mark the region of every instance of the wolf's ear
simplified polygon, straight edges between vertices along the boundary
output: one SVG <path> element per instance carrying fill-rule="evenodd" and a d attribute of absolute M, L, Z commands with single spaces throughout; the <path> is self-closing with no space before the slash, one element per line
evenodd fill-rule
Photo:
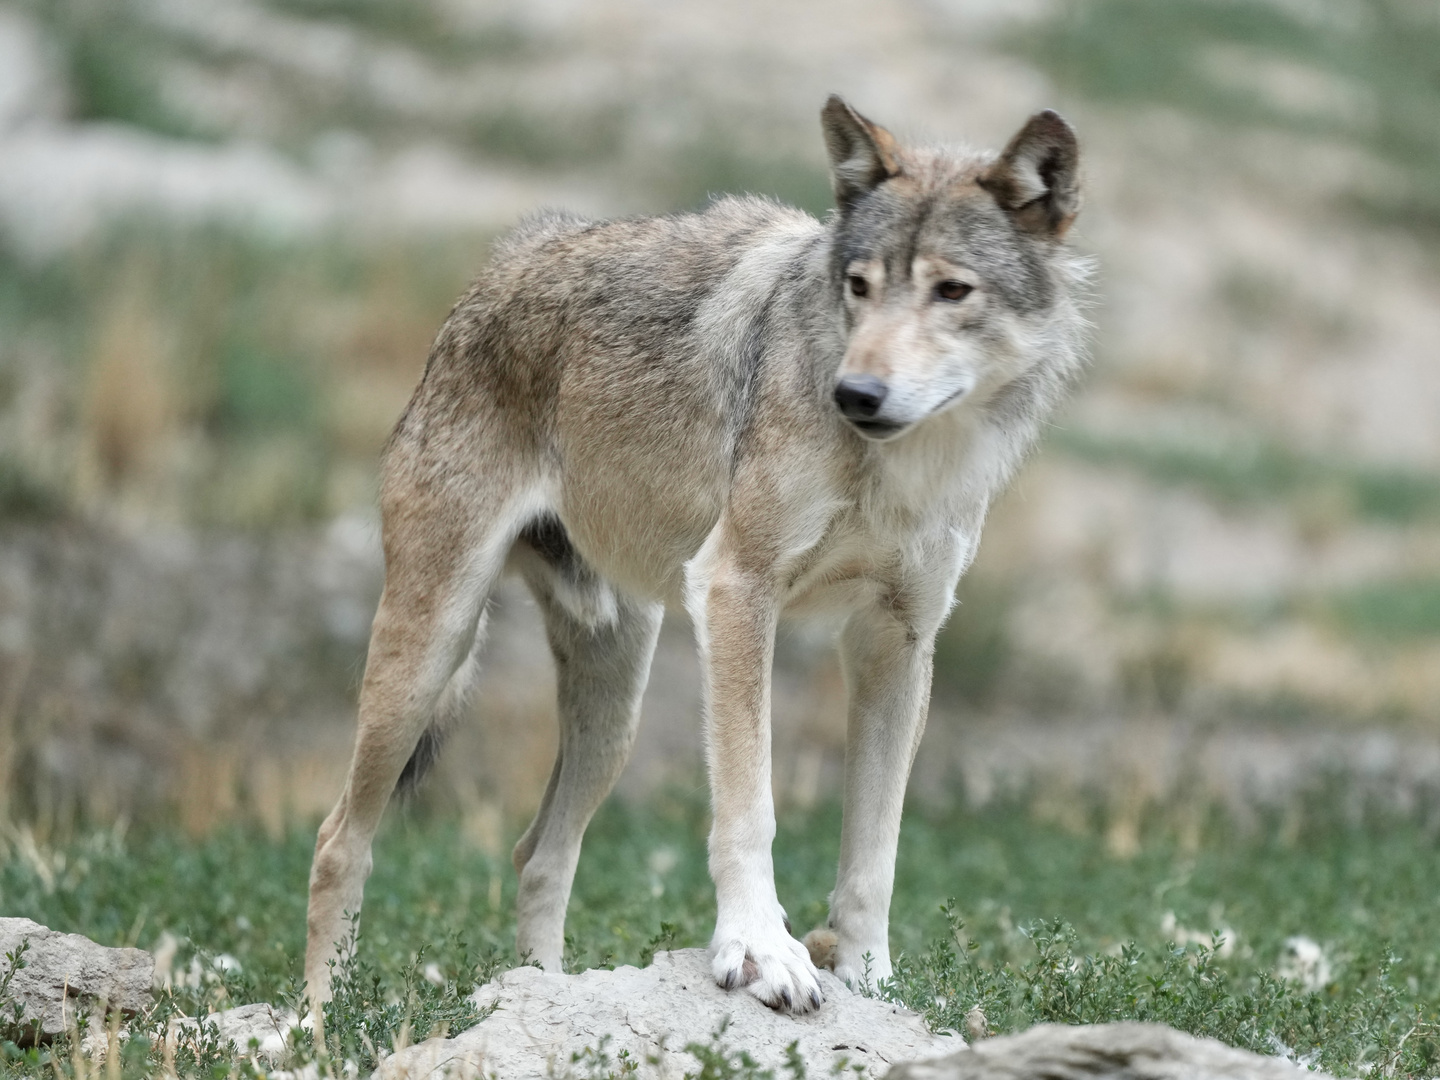
<path fill-rule="evenodd" d="M 1074 132 L 1067 122 L 1051 109 L 1033 115 L 979 180 L 1024 231 L 1057 239 L 1063 238 L 1079 209 L 1079 147 Z"/>
<path fill-rule="evenodd" d="M 898 146 L 893 136 L 886 130 L 863 117 L 837 95 L 831 95 L 821 113 L 823 132 L 830 160 L 832 184 L 838 204 L 842 211 L 887 179 L 901 173 L 897 158 Z"/>

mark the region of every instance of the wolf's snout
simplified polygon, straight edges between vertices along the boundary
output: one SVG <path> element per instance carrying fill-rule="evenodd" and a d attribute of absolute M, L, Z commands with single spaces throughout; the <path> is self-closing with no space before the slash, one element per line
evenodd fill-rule
<path fill-rule="evenodd" d="M 888 389 L 885 383 L 874 375 L 844 376 L 835 387 L 834 398 L 843 416 L 853 420 L 868 420 L 874 418 L 880 410 L 886 397 Z"/>

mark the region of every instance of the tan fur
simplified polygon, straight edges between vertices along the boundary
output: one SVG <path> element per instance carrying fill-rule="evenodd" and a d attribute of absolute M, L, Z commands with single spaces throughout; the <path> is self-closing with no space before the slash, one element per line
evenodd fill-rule
<path fill-rule="evenodd" d="M 559 677 L 560 751 L 538 813 L 513 854 L 520 880 L 517 948 L 552 970 L 560 966 L 565 910 L 584 828 L 627 760 L 663 607 L 685 607 L 693 620 L 705 678 L 707 759 L 715 808 L 709 855 L 719 911 L 712 946 L 716 981 L 797 1013 L 822 1003 L 810 952 L 789 934 L 771 866 L 770 670 L 781 614 L 828 614 L 841 620 L 840 648 L 851 696 L 840 865 L 821 960 L 847 979 L 889 976 L 888 910 L 904 787 L 924 723 L 934 637 L 951 606 L 955 583 L 975 551 L 984 514 L 1081 366 L 1080 265 L 1059 243 L 1076 205 L 1074 137 L 1054 113 L 1033 118 L 1001 156 L 907 148 L 834 97 L 822 115 L 839 210 L 826 224 L 760 199 L 722 199 L 700 214 L 597 224 L 556 215 L 532 220 L 506 239 L 439 333 L 424 376 L 386 451 L 382 501 L 387 580 L 370 643 L 354 759 L 344 794 L 320 830 L 311 878 L 306 973 L 312 1002 L 324 1001 L 346 911 L 358 912 L 375 829 L 396 782 L 422 764 L 446 715 L 460 712 L 477 669 L 485 600 L 504 569 L 522 574 L 541 606 Z"/>

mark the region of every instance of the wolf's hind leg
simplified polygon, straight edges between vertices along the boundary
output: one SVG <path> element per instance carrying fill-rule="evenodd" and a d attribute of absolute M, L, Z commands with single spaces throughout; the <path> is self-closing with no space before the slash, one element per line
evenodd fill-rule
<path fill-rule="evenodd" d="M 497 499 L 492 514 L 474 516 L 425 512 L 429 507 L 409 505 L 410 513 L 387 518 L 385 586 L 372 630 L 359 706 L 359 722 L 349 774 L 340 799 L 319 830 L 310 880 L 305 971 L 307 995 L 313 1004 L 330 999 L 329 961 L 336 959 L 347 932 L 347 914 L 359 913 L 366 878 L 371 870 L 371 843 L 396 784 L 442 707 L 458 702 L 473 673 L 483 605 L 497 578 L 514 535 L 512 499 Z M 476 521 L 487 523 L 483 533 L 473 526 Z"/>
<path fill-rule="evenodd" d="M 513 860 L 520 880 L 517 908 L 517 950 L 550 971 L 561 971 L 565 914 L 584 832 L 597 807 L 609 793 L 629 757 L 638 724 L 641 701 L 663 613 L 662 606 L 617 596 L 601 617 L 580 617 L 563 601 L 563 581 L 553 574 L 538 571 L 525 574 L 542 610 L 557 671 L 557 696 L 560 736 L 555 764 L 538 813 L 514 849 Z"/>

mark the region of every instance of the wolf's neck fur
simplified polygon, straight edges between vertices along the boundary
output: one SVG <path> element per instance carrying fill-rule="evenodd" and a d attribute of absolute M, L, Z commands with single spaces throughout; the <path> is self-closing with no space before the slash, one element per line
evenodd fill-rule
<path fill-rule="evenodd" d="M 1072 255 L 1057 268 L 1055 284 L 1061 299 L 1044 320 L 1012 325 L 1009 348 L 1031 361 L 1021 374 L 1004 385 L 988 388 L 922 421 L 914 429 L 889 442 L 861 442 L 857 466 L 866 477 L 869 508 L 881 514 L 948 522 L 951 526 L 978 533 L 991 501 L 1008 485 L 1037 442 L 1044 425 L 1068 393 L 1085 362 L 1083 346 L 1086 323 L 1080 312 L 1081 294 L 1091 271 L 1089 260 Z M 825 241 L 811 246 L 803 281 L 795 284 L 793 309 L 811 336 L 810 360 L 817 415 L 853 445 L 861 437 L 838 418 L 830 391 L 846 347 L 845 331 L 835 310 L 834 253 L 838 218 L 825 223 Z"/>

